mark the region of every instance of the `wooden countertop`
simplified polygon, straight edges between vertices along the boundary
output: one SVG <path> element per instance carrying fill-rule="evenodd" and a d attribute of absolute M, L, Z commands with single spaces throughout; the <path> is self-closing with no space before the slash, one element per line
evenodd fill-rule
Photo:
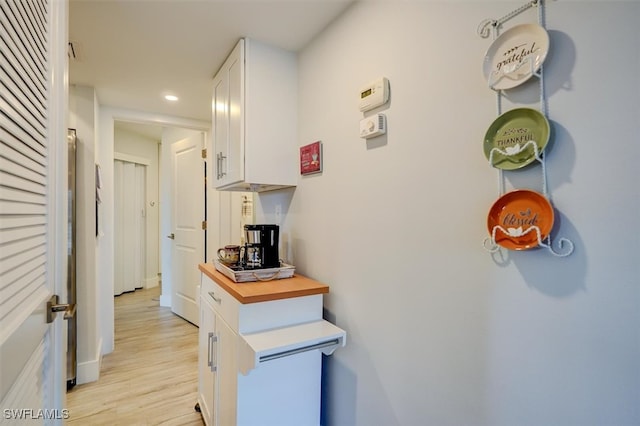
<path fill-rule="evenodd" d="M 210 278 L 240 302 L 244 304 L 261 302 L 327 293 L 329 292 L 329 286 L 295 273 L 293 277 L 263 282 L 236 283 L 215 269 L 214 264 L 202 263 L 199 266 L 199 270 Z"/>

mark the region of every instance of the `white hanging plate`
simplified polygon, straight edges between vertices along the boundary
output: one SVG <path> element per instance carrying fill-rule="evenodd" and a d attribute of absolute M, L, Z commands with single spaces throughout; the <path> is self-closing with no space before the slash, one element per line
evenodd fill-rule
<path fill-rule="evenodd" d="M 503 90 L 515 87 L 525 82 L 539 70 L 547 55 L 549 47 L 549 37 L 547 32 L 542 26 L 535 24 L 522 24 L 513 27 L 503 33 L 494 41 L 486 52 L 483 64 L 483 73 L 490 87 L 496 90 Z"/>

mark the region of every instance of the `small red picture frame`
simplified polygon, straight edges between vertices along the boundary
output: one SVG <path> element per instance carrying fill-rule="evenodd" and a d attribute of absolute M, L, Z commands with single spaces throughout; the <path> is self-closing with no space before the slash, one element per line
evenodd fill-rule
<path fill-rule="evenodd" d="M 300 171 L 301 175 L 313 174 L 322 172 L 322 143 L 319 141 L 300 147 Z"/>

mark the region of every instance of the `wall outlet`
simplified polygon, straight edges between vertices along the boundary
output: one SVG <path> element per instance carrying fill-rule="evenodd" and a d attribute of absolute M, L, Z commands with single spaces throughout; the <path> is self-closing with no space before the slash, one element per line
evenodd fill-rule
<path fill-rule="evenodd" d="M 281 224 L 282 216 L 282 206 L 281 204 L 277 204 L 275 207 L 275 221 L 277 225 L 280 225 Z"/>

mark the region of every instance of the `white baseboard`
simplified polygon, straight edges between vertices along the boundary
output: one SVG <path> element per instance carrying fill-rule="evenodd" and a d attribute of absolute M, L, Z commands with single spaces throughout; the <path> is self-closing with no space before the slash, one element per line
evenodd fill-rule
<path fill-rule="evenodd" d="M 102 359 L 102 339 L 100 339 L 97 347 L 95 359 L 77 364 L 76 381 L 76 385 L 97 381 L 99 378 Z"/>
<path fill-rule="evenodd" d="M 156 287 L 160 284 L 159 278 L 157 275 L 156 277 L 146 278 L 144 280 L 144 288 L 147 289 L 151 288 Z"/>
<path fill-rule="evenodd" d="M 160 306 L 167 307 L 171 307 L 171 297 L 170 295 L 162 294 L 160 297 Z"/>

